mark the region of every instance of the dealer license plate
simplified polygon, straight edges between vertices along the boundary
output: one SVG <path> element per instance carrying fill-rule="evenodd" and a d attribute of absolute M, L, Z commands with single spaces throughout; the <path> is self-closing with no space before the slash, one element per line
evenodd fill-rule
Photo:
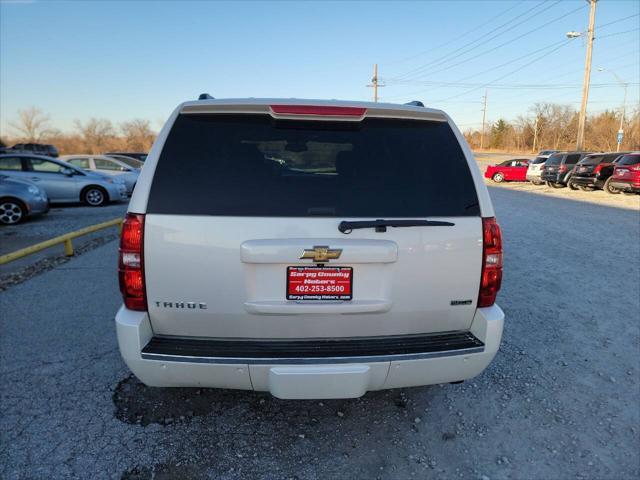
<path fill-rule="evenodd" d="M 352 300 L 353 276 L 353 267 L 289 266 L 287 269 L 287 285 L 286 298 L 290 300 Z"/>

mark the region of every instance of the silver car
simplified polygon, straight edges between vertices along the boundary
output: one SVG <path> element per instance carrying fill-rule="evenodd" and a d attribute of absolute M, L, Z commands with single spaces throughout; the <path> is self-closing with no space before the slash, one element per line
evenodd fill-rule
<path fill-rule="evenodd" d="M 135 159 L 128 159 L 126 162 L 125 159 L 102 155 L 78 154 L 80 155 L 67 155 L 59 157 L 61 160 L 84 170 L 95 171 L 105 175 L 117 177 L 124 181 L 128 195 L 131 195 L 138 178 L 143 163 Z"/>
<path fill-rule="evenodd" d="M 49 201 L 46 192 L 33 183 L 8 177 L 10 176 L 0 174 L 0 224 L 9 225 L 19 223 L 29 216 L 47 213 L 49 209 Z"/>
<path fill-rule="evenodd" d="M 0 158 L 0 173 L 17 179 L 33 182 L 45 191 L 51 203 L 73 203 L 81 201 L 91 206 L 101 206 L 106 204 L 110 201 L 128 200 L 124 182 L 120 179 L 93 172 L 86 171 L 64 162 L 50 157 L 25 154 L 2 154 Z"/>

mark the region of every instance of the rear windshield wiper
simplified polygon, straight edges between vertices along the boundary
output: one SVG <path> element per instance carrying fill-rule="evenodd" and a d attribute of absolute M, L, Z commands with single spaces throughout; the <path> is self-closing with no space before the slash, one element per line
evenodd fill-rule
<path fill-rule="evenodd" d="M 341 221 L 338 228 L 341 233 L 347 234 L 351 233 L 354 229 L 375 228 L 375 232 L 386 232 L 388 227 L 396 227 L 431 226 L 437 227 L 442 226 L 454 226 L 454 223 L 443 221 L 435 221 L 415 219 L 403 220 L 392 220 L 379 219 L 371 221 Z"/>

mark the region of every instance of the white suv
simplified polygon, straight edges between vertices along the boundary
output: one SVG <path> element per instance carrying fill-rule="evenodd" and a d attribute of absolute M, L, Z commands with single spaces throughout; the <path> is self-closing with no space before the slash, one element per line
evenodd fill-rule
<path fill-rule="evenodd" d="M 130 203 L 121 238 L 119 277 L 124 303 L 116 315 L 118 341 L 124 361 L 141 381 L 150 386 L 212 387 L 268 391 L 278 398 L 353 398 L 373 390 L 461 381 L 479 375 L 493 359 L 501 342 L 504 314 L 494 302 L 502 277 L 502 242 L 489 195 L 468 145 L 449 117 L 444 112 L 419 106 L 355 102 L 257 99 L 215 100 L 203 94 L 204 99 L 179 104 L 160 133 L 146 161 Z"/>

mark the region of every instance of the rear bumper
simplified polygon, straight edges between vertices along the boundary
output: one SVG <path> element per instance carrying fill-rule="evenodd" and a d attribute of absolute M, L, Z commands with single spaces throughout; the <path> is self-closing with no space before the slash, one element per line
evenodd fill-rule
<path fill-rule="evenodd" d="M 541 179 L 542 181 L 554 183 L 564 183 L 564 174 L 558 174 L 554 173 L 550 174 L 546 173 L 541 175 Z"/>
<path fill-rule="evenodd" d="M 537 172 L 539 173 L 527 173 L 526 178 L 527 181 L 533 181 L 537 182 L 541 181 L 541 172 Z"/>
<path fill-rule="evenodd" d="M 593 187 L 598 188 L 602 188 L 605 182 L 596 177 L 582 177 L 573 175 L 571 178 L 571 182 L 575 185 Z"/>
<path fill-rule="evenodd" d="M 629 192 L 640 193 L 640 185 L 633 183 L 630 181 L 624 182 L 626 181 L 611 181 L 610 186 L 616 189 Z"/>
<path fill-rule="evenodd" d="M 290 353 L 286 355 L 255 353 L 241 357 L 221 355 L 219 350 L 202 348 L 206 342 L 189 346 L 181 352 L 175 350 L 177 344 L 168 347 L 154 338 L 147 313 L 131 311 L 121 307 L 116 316 L 116 327 L 119 346 L 124 361 L 136 376 L 146 385 L 164 387 L 204 387 L 242 389 L 271 392 L 275 397 L 296 399 L 353 398 L 361 396 L 368 391 L 443 383 L 469 379 L 481 373 L 493 359 L 500 345 L 505 313 L 497 306 L 477 309 L 469 332 L 448 333 L 457 336 L 446 348 L 440 341 L 437 348 L 425 346 L 423 352 L 418 349 L 381 351 L 379 345 L 368 353 L 362 351 L 355 356 L 346 351 L 323 357 Z M 463 340 L 465 334 L 470 343 Z"/>

